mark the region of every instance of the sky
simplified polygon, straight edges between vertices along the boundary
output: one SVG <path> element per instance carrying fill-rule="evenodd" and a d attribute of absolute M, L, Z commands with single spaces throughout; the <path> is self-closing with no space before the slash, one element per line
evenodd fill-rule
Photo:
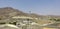
<path fill-rule="evenodd" d="M 32 12 L 30 13 L 35 13 L 41 15 L 60 15 L 60 0 L 0 0 L 0 8 L 7 7 L 11 7 L 15 9 L 18 9 L 24 12 L 29 13 L 30 10 Z"/>

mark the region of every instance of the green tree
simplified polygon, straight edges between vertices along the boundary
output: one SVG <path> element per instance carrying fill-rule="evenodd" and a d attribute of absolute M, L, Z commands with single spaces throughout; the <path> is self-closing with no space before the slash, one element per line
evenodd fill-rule
<path fill-rule="evenodd" d="M 49 19 L 49 20 L 58 22 L 59 20 L 60 22 L 60 19 Z"/>

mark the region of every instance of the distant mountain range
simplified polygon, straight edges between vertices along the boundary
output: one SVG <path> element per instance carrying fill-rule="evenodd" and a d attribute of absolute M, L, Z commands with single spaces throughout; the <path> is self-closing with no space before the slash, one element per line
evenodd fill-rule
<path fill-rule="evenodd" d="M 36 14 L 34 13 L 28 14 L 30 13 L 25 13 L 17 9 L 15 9 L 11 7 L 3 7 L 5 8 L 0 8 L 0 18 L 9 18 L 13 16 L 26 16 L 33 17 L 42 18 L 46 18 L 53 17 L 60 18 L 60 16 L 56 16 L 50 15 L 45 16 Z"/>

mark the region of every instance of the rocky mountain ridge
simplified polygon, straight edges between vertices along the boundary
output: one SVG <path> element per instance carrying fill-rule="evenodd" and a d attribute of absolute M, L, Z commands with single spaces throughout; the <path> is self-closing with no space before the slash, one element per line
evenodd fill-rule
<path fill-rule="evenodd" d="M 53 17 L 60 18 L 60 16 L 51 16 L 53 15 L 49 16 L 51 15 L 47 16 L 49 15 L 46 16 L 40 15 L 33 13 L 30 14 L 26 13 L 23 12 L 17 9 L 15 9 L 11 7 L 3 7 L 5 8 L 0 8 L 0 18 L 8 18 L 14 16 L 26 16 L 33 17 L 42 18 L 46 18 Z"/>

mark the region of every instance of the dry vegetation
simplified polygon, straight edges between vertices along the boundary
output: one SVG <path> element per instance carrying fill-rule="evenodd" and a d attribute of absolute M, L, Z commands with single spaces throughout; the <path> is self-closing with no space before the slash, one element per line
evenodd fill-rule
<path fill-rule="evenodd" d="M 24 13 L 25 12 L 19 11 L 19 10 L 10 7 L 0 8 L 0 23 L 4 24 L 3 23 L 8 23 L 9 21 L 12 22 L 13 19 L 11 17 L 13 17 L 13 16 L 28 16 L 28 17 L 33 17 L 33 18 L 40 18 L 40 19 L 38 19 L 36 21 L 38 24 L 48 24 L 48 23 L 51 23 L 53 20 L 56 21 L 56 19 L 53 19 L 53 18 L 59 18 L 60 19 L 60 16 L 52 16 L 52 15 L 47 15 L 48 16 L 38 15 L 34 13 L 29 14 L 29 13 Z M 2 23 L 2 22 L 4 22 Z M 35 20 L 35 19 L 34 19 Z M 58 20 L 59 21 L 59 20 Z M 35 28 L 35 27 L 34 28 Z M 2 29 L 3 29 L 3 28 Z"/>

